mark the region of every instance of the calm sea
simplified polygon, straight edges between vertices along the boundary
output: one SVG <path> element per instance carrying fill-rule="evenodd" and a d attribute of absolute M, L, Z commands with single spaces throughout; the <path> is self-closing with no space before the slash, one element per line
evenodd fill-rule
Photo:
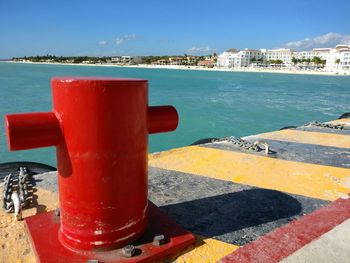
<path fill-rule="evenodd" d="M 260 73 L 241 73 L 156 69 L 80 66 L 43 65 L 19 64 L 0 62 L 0 111 L 1 119 L 7 113 L 42 111 L 49 111 L 51 107 L 51 100 L 50 79 L 54 76 L 101 76 L 141 78 L 149 80 L 149 95 L 150 105 L 170 104 L 177 107 L 180 118 L 179 128 L 174 132 L 150 136 L 150 144 L 149 151 L 153 152 L 188 145 L 200 138 L 234 136 L 241 136 L 271 131 L 290 125 L 299 125 L 313 120 L 324 121 L 335 119 L 345 112 L 350 112 L 350 77 L 295 75 Z M 39 149 L 24 151 L 8 152 L 5 135 L 3 119 L 0 123 L 0 163 L 19 160 L 34 161 L 56 165 L 54 148 Z"/>

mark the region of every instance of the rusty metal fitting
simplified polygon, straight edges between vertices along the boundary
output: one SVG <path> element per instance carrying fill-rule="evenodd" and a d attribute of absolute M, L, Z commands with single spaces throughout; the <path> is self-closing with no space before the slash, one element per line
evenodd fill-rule
<path fill-rule="evenodd" d="M 165 236 L 161 234 L 162 235 L 158 235 L 154 236 L 153 241 L 153 243 L 151 243 L 155 246 L 160 246 L 166 243 Z"/>
<path fill-rule="evenodd" d="M 122 248 L 122 255 L 125 257 L 130 258 L 134 256 L 136 251 L 135 247 L 132 245 L 128 245 Z"/>
<path fill-rule="evenodd" d="M 56 208 L 54 211 L 55 216 L 60 216 L 60 208 Z"/>

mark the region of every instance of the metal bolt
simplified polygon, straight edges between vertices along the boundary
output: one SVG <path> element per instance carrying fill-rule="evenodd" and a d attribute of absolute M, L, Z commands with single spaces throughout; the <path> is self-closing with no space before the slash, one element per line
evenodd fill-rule
<path fill-rule="evenodd" d="M 122 248 L 122 253 L 124 257 L 130 258 L 134 256 L 136 251 L 135 247 L 132 245 L 128 245 Z"/>
<path fill-rule="evenodd" d="M 153 245 L 156 246 L 160 246 L 166 243 L 165 236 L 163 235 L 156 235 L 155 237 L 154 235 L 153 241 Z"/>
<path fill-rule="evenodd" d="M 87 260 L 86 263 L 99 263 L 99 260 L 95 259 L 89 259 L 91 260 Z"/>
<path fill-rule="evenodd" d="M 57 207 L 54 211 L 55 216 L 60 216 L 60 209 L 58 208 Z"/>

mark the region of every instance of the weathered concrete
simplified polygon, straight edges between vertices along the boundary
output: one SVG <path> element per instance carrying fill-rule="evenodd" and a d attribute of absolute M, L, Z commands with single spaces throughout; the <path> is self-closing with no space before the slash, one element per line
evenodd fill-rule
<path fill-rule="evenodd" d="M 323 235 L 318 239 L 306 245 L 301 249 L 296 252 L 283 260 L 281 261 L 284 263 L 305 263 L 303 262 L 331 263 L 350 262 L 350 219 L 343 223 L 335 227 L 335 228 Z"/>

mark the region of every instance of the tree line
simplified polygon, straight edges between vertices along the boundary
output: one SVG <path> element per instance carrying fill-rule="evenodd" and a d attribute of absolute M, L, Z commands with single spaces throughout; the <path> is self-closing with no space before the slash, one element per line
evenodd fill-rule
<path fill-rule="evenodd" d="M 308 64 L 313 63 L 317 66 L 319 66 L 324 67 L 326 63 L 326 60 L 322 60 L 320 57 L 314 56 L 312 59 L 308 58 L 307 59 L 305 58 L 300 59 L 293 57 L 292 59 L 292 63 L 295 65 L 301 63 L 306 63 Z"/>
<path fill-rule="evenodd" d="M 107 63 L 107 61 L 111 60 L 111 57 L 105 57 L 85 56 L 57 56 L 46 54 L 48 55 L 39 56 L 35 56 L 13 57 L 12 60 L 15 61 L 20 61 L 22 60 L 34 62 L 46 62 L 67 63 L 82 63 L 83 61 L 87 61 L 93 64 L 94 63 Z"/>
<path fill-rule="evenodd" d="M 56 56 L 48 54 L 41 56 L 35 56 L 13 57 L 12 60 L 15 61 L 21 61 L 40 62 L 63 63 L 77 63 L 75 64 L 84 63 L 92 64 L 103 63 L 112 63 L 112 57 L 110 56 L 96 57 L 98 56 Z M 161 60 L 169 60 L 172 58 L 181 58 L 183 59 L 182 63 L 185 65 L 196 65 L 200 61 L 205 60 L 206 56 L 188 56 L 186 53 L 182 56 L 142 56 L 142 63 L 149 64 Z M 216 53 L 212 54 L 214 55 L 209 55 L 210 58 L 216 58 Z M 189 62 L 187 61 L 187 57 L 192 57 L 193 59 Z"/>

